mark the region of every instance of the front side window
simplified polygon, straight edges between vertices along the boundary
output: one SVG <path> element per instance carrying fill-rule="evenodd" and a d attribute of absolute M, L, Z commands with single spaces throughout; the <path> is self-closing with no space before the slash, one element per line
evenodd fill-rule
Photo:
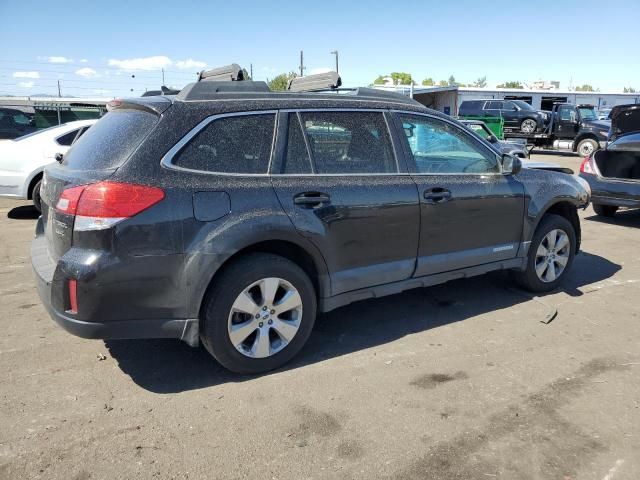
<path fill-rule="evenodd" d="M 174 165 L 184 168 L 201 171 L 223 173 L 254 174 L 267 174 L 271 153 L 275 120 L 275 114 L 254 114 L 223 117 L 214 120 L 207 125 L 189 141 L 185 147 L 176 154 L 172 161 Z"/>
<path fill-rule="evenodd" d="M 572 123 L 577 121 L 575 109 L 572 107 L 569 106 L 565 107 L 561 107 L 560 110 L 559 114 L 560 116 L 560 120 L 565 121 L 572 122 Z"/>
<path fill-rule="evenodd" d="M 496 154 L 476 141 L 455 125 L 434 118 L 416 115 L 402 114 L 400 116 L 407 141 L 414 163 L 414 169 L 417 173 L 432 174 L 445 173 L 449 174 L 468 173 L 476 174 L 499 173 L 500 169 Z"/>
<path fill-rule="evenodd" d="M 508 111 L 516 111 L 517 109 L 515 105 L 511 102 L 503 102 L 503 110 Z"/>
<path fill-rule="evenodd" d="M 302 126 L 308 142 L 315 167 L 315 172 L 319 174 L 372 174 L 397 173 L 397 167 L 390 138 L 384 117 L 381 112 L 329 112 L 301 112 Z"/>
<path fill-rule="evenodd" d="M 593 108 L 589 107 L 579 107 L 580 116 L 582 120 L 589 121 L 597 120 L 597 116 Z"/>
<path fill-rule="evenodd" d="M 485 109 L 494 110 L 501 110 L 503 106 L 503 102 L 501 101 L 489 101 L 486 106 Z"/>

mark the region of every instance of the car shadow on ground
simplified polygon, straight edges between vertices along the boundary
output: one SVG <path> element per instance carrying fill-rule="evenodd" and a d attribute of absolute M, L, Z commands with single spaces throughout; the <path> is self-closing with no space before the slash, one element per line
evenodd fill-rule
<path fill-rule="evenodd" d="M 416 289 L 392 296 L 355 303 L 319 316 L 310 339 L 299 356 L 280 370 L 290 370 L 394 341 L 407 335 L 428 330 L 529 301 L 533 297 L 528 293 L 514 289 L 506 272 L 496 272 L 486 276 L 460 280 L 428 288 Z M 194 349 L 177 340 L 105 340 L 106 347 L 123 372 L 141 387 L 155 393 L 173 393 L 202 388 L 225 383 L 246 381 L 257 377 L 237 375 L 229 372 L 217 363 L 202 347 Z M 573 296 L 582 295 L 581 287 L 601 281 L 614 275 L 622 267 L 599 256 L 583 252 L 576 259 L 573 269 L 565 280 L 562 291 Z M 539 320 L 543 320 L 548 311 L 541 304 Z"/>
<path fill-rule="evenodd" d="M 630 209 L 626 210 L 620 210 L 612 217 L 607 217 L 596 215 L 585 217 L 585 220 L 619 226 L 640 228 L 640 209 Z"/>
<path fill-rule="evenodd" d="M 534 148 L 531 152 L 532 154 L 541 155 L 551 156 L 572 157 L 577 159 L 580 157 L 578 153 L 573 152 L 554 150 L 547 150 L 539 148 Z"/>
<path fill-rule="evenodd" d="M 22 205 L 24 206 L 19 206 L 12 209 L 7 213 L 8 218 L 12 219 L 25 220 L 34 220 L 39 218 L 40 213 L 34 206 L 30 205 Z"/>

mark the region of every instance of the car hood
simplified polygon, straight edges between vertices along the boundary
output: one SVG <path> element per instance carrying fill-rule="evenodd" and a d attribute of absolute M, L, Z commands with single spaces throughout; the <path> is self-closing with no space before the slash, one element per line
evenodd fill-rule
<path fill-rule="evenodd" d="M 631 133 L 640 131 L 640 104 L 630 104 L 626 105 L 620 105 L 613 107 L 609 115 L 611 122 L 611 129 L 610 140 L 614 140 L 620 136 Z"/>
<path fill-rule="evenodd" d="M 610 129 L 611 124 L 609 120 L 589 120 L 582 122 L 586 125 L 593 128 L 598 130 L 609 131 Z"/>

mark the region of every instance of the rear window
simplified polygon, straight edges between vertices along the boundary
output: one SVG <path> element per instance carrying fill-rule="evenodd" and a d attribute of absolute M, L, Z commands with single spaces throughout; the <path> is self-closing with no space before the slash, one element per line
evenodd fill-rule
<path fill-rule="evenodd" d="M 80 139 L 74 143 L 72 147 L 64 157 L 63 165 L 74 170 L 101 170 L 117 168 L 129 157 L 159 120 L 158 116 L 152 113 L 138 110 L 130 110 L 125 109 L 109 112 L 84 133 Z"/>

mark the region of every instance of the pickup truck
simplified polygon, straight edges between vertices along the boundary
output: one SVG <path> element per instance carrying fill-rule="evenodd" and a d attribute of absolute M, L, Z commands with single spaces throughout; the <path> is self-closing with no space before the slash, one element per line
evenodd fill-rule
<path fill-rule="evenodd" d="M 595 106 L 583 104 L 576 105 L 567 103 L 556 103 L 553 107 L 549 122 L 542 131 L 534 133 L 524 133 L 518 129 L 505 126 L 504 133 L 505 139 L 514 138 L 525 139 L 531 150 L 535 148 L 540 148 L 552 150 L 562 150 L 576 152 L 582 156 L 587 157 L 600 148 L 605 146 L 608 136 L 611 123 L 607 120 L 598 120 Z"/>

